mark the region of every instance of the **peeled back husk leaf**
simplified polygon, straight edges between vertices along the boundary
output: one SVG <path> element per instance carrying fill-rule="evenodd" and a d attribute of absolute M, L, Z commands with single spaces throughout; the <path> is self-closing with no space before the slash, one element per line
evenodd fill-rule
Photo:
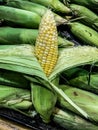
<path fill-rule="evenodd" d="M 0 68 L 13 71 L 18 72 L 29 75 L 33 76 L 37 76 L 47 81 L 47 78 L 43 71 L 43 69 L 41 67 L 34 54 L 34 47 L 29 45 L 7 45 L 5 46 L 1 46 L 0 49 L 1 47 L 0 52 Z"/>
<path fill-rule="evenodd" d="M 53 71 L 49 77 L 49 79 L 50 79 L 56 75 L 57 75 L 64 71 L 72 68 L 75 67 L 82 65 L 92 64 L 98 62 L 98 49 L 96 47 L 86 46 L 78 46 L 76 47 L 64 48 L 60 49 L 59 53 L 59 57 L 56 65 Z"/>

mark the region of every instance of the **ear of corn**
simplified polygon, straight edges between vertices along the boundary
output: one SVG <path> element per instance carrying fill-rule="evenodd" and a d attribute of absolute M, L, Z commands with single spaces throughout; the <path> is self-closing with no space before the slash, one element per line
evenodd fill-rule
<path fill-rule="evenodd" d="M 98 0 L 80 0 L 82 1 L 76 0 L 69 0 L 73 3 L 75 3 L 81 5 L 89 7 L 87 8 L 96 9 L 97 11 L 98 7 Z"/>
<path fill-rule="evenodd" d="M 57 43 L 58 37 L 56 25 L 53 14 L 52 13 L 50 10 L 48 10 L 43 17 L 39 28 L 39 34 L 36 41 L 35 50 L 35 54 L 38 59 L 38 60 L 47 76 L 49 76 L 53 69 L 57 61 L 58 55 L 58 47 Z"/>
<path fill-rule="evenodd" d="M 38 28 L 41 18 L 37 13 L 24 10 L 11 7 L 4 6 L 0 6 L 0 19 L 4 19 L 6 21 L 13 23 L 12 26 L 13 24 L 15 25 L 22 26 L 20 27 L 33 28 Z"/>
<path fill-rule="evenodd" d="M 34 45 L 36 41 L 36 39 L 38 35 L 38 29 L 31 29 L 21 28 L 5 27 L 0 27 L 0 44 L 3 45 L 12 45 L 19 44 L 17 45 L 22 44 L 29 44 Z M 70 41 L 69 41 L 66 39 L 59 36 L 58 37 L 58 46 L 61 47 L 74 46 L 74 43 Z"/>
<path fill-rule="evenodd" d="M 98 23 L 98 18 L 97 14 L 94 13 L 94 12 L 87 8 L 83 6 L 75 4 L 71 4 L 70 6 L 71 8 L 74 12 L 76 16 L 82 17 L 84 17 L 80 19 L 80 21 L 87 25 L 88 26 L 89 26 L 97 30 L 98 32 L 98 26 L 95 24 Z"/>
<path fill-rule="evenodd" d="M 31 0 L 29 1 L 33 2 L 43 5 L 47 7 L 49 7 L 53 9 L 58 12 L 64 13 L 68 13 L 71 12 L 70 8 L 69 8 L 63 4 L 63 3 L 58 0 L 43 0 L 45 1 L 39 0 Z"/>
<path fill-rule="evenodd" d="M 13 0 L 15 1 L 9 0 L 6 5 L 8 6 L 17 8 L 21 9 L 26 10 L 37 13 L 39 15 L 42 17 L 47 10 L 48 8 L 42 5 L 35 3 L 27 1 L 19 0 Z M 56 14 L 57 13 L 52 12 L 54 13 L 55 20 L 57 25 L 59 25 L 65 22 L 67 22 L 67 20 L 62 17 L 61 16 Z"/>
<path fill-rule="evenodd" d="M 93 121 L 92 123 L 87 120 L 86 120 L 83 118 L 82 118 L 79 116 L 75 114 L 70 111 L 66 110 L 67 109 L 62 110 L 58 108 L 55 108 L 53 115 L 53 120 L 58 124 L 64 128 L 68 130 L 84 130 L 82 129 L 89 130 L 97 130 L 98 128 L 98 126 L 94 124 L 93 125 Z"/>
<path fill-rule="evenodd" d="M 56 103 L 57 97 L 55 93 L 54 93 L 50 90 L 46 88 L 40 84 L 33 84 L 35 83 L 31 84 L 32 101 L 36 111 L 40 114 L 41 117 L 44 122 L 48 123 L 50 122 L 50 118 L 52 114 L 54 107 Z"/>
<path fill-rule="evenodd" d="M 74 35 L 79 39 L 80 39 L 82 43 L 87 44 L 93 46 L 97 46 L 98 48 L 98 35 L 97 31 L 96 31 L 93 29 L 83 24 L 78 22 L 73 22 L 75 23 L 70 24 L 70 29 L 73 34 Z"/>
<path fill-rule="evenodd" d="M 38 30 L 36 29 L 32 29 L 20 28 L 6 27 L 1 27 L 0 30 L 0 44 L 4 44 L 2 45 L 7 44 L 5 45 L 9 45 L 13 44 L 11 45 L 20 44 L 29 44 L 34 45 L 34 44 L 36 40 L 36 38 L 38 34 Z"/>
<path fill-rule="evenodd" d="M 92 72 L 89 76 L 89 71 L 87 75 L 87 73 L 84 73 L 84 75 L 80 75 L 79 77 L 79 75 L 76 77 L 69 80 L 69 84 L 75 87 L 77 87 L 85 90 L 90 91 L 94 93 L 98 94 L 98 74 L 97 73 L 93 74 Z"/>
<path fill-rule="evenodd" d="M 58 56 L 58 51 L 57 38 L 58 40 L 57 33 L 56 24 L 54 18 L 54 17 L 51 11 L 49 10 L 48 10 L 43 17 L 39 28 L 39 33 L 36 41 L 35 50 L 35 54 L 44 71 L 47 76 L 51 73 L 56 63 Z M 50 120 L 51 115 L 53 111 L 56 101 L 57 97 L 55 93 L 50 90 L 49 90 L 40 84 L 33 83 L 32 85 L 31 83 L 32 95 L 32 99 L 34 106 L 36 110 L 40 115 L 44 122 L 48 123 Z"/>
<path fill-rule="evenodd" d="M 66 85 L 61 85 L 60 87 L 64 92 L 65 94 L 69 96 L 70 100 L 71 98 L 73 102 L 74 102 L 81 108 L 88 113 L 89 117 L 90 120 L 94 120 L 92 121 L 98 122 L 98 115 L 97 117 L 98 113 L 98 96 L 96 94 L 89 92 L 76 88 L 71 87 Z M 69 104 L 60 97 L 58 97 L 59 105 L 68 109 L 78 114 L 76 110 L 72 109 Z"/>
<path fill-rule="evenodd" d="M 9 106 L 9 108 L 18 109 L 25 109 L 23 110 L 29 109 L 32 105 L 32 103 L 30 97 L 30 91 L 26 89 L 17 88 L 3 85 L 0 85 L 0 107 L 4 107 L 8 108 Z"/>

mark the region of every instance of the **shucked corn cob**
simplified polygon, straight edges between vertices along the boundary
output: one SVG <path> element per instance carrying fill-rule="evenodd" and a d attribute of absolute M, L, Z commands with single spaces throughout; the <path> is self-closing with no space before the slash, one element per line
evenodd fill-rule
<path fill-rule="evenodd" d="M 57 42 L 58 36 L 57 32 L 56 25 L 53 14 L 52 13 L 50 10 L 48 10 L 43 17 L 41 22 L 40 25 L 39 30 L 39 34 L 36 41 L 35 50 L 36 57 L 37 57 L 43 69 L 47 76 L 49 76 L 49 75 L 53 69 L 57 61 L 58 55 L 58 47 Z"/>

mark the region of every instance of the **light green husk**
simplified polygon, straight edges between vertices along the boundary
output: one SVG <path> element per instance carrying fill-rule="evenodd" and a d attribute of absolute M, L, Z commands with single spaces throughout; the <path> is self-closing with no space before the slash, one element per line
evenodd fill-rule
<path fill-rule="evenodd" d="M 98 32 L 98 18 L 97 14 L 94 13 L 94 12 L 87 8 L 83 6 L 75 4 L 71 4 L 70 6 L 71 8 L 74 12 L 76 16 L 81 17 L 80 21 L 84 23 L 84 24 L 93 28 L 97 30 Z M 83 17 L 83 18 L 82 19 L 82 17 Z"/>
<path fill-rule="evenodd" d="M 30 100 L 31 97 L 30 96 L 30 91 L 26 89 L 17 88 L 3 85 L 0 85 L 0 107 L 3 107 L 10 108 L 23 110 L 21 109 L 25 110 L 28 109 L 32 106 L 31 98 Z"/>
<path fill-rule="evenodd" d="M 8 0 L 7 4 L 5 5 L 12 7 L 18 8 L 21 9 L 26 10 L 37 13 L 39 15 L 42 17 L 48 9 L 48 8 L 42 5 L 35 3 L 27 1 L 17 0 L 11 1 L 13 0 Z M 63 24 L 64 23 L 68 21 L 59 15 L 55 13 L 54 14 L 57 26 L 58 25 Z"/>
<path fill-rule="evenodd" d="M 63 4 L 63 3 L 58 0 L 43 0 L 45 1 L 39 0 L 29 0 L 32 2 L 40 4 L 53 9 L 54 10 L 58 12 L 65 13 L 70 13 L 71 12 L 70 8 L 69 8 Z"/>
<path fill-rule="evenodd" d="M 4 46 L 0 46 L 0 68 L 8 70 L 11 70 L 16 72 L 20 72 L 20 73 L 29 75 L 34 76 L 34 75 L 39 77 L 47 81 L 47 78 L 43 71 L 43 70 L 37 60 L 34 54 L 34 47 L 29 45 L 4 45 L 6 46 L 2 45 Z"/>
<path fill-rule="evenodd" d="M 0 6 L 0 19 L 4 19 L 4 20 L 9 22 L 11 27 L 11 22 L 13 27 L 13 24 L 19 26 L 29 28 L 38 28 L 39 24 L 41 20 L 41 18 L 37 13 L 24 10 L 11 7 L 5 6 Z"/>
<path fill-rule="evenodd" d="M 87 73 L 85 73 L 81 75 L 81 74 L 75 77 L 72 77 L 68 82 L 69 84 L 75 87 L 77 87 L 85 90 L 90 91 L 94 93 L 98 94 L 98 73 L 93 73 L 89 74 L 89 72 Z"/>
<path fill-rule="evenodd" d="M 53 115 L 53 121 L 54 121 L 58 124 L 64 128 L 68 130 L 97 130 L 98 128 L 98 126 L 94 124 L 92 123 L 94 122 L 90 122 L 86 120 L 83 118 L 82 118 L 79 116 L 67 110 L 66 109 L 62 110 L 58 108 L 55 108 Z"/>
<path fill-rule="evenodd" d="M 70 29 L 74 36 L 75 36 L 79 39 L 80 39 L 83 44 L 87 44 L 93 46 L 97 46 L 98 48 L 98 32 L 91 28 L 81 23 L 77 22 L 74 22 L 68 26 L 70 26 Z"/>
<path fill-rule="evenodd" d="M 57 100 L 57 96 L 56 93 L 55 93 L 41 85 L 41 84 L 32 83 L 31 86 L 32 100 L 34 106 L 36 111 L 39 113 L 42 119 L 45 123 L 49 123 L 50 122 L 50 118 L 52 114 Z"/>
<path fill-rule="evenodd" d="M 1 27 L 0 30 L 0 44 L 7 45 L 23 44 L 27 44 L 34 45 L 37 37 L 38 35 L 38 29 L 30 29 L 20 28 L 6 27 Z M 74 46 L 74 43 L 70 41 L 66 40 L 66 38 L 61 38 L 63 37 L 58 36 L 58 43 L 59 47 L 63 47 Z"/>
<path fill-rule="evenodd" d="M 71 98 L 73 102 L 74 102 L 88 114 L 90 119 L 96 122 L 98 122 L 98 115 L 97 117 L 98 113 L 98 96 L 96 94 L 89 92 L 76 88 L 71 87 L 66 85 L 60 85 L 59 87 L 63 90 L 65 94 L 69 96 L 70 100 Z M 66 102 L 60 97 L 58 97 L 59 105 L 68 109 L 78 114 L 76 110 L 71 108 L 69 104 Z"/>
<path fill-rule="evenodd" d="M 61 49 L 60 48 L 58 61 L 53 71 L 49 77 L 49 79 L 50 79 L 56 75 L 57 75 L 66 70 L 76 67 L 83 65 L 92 64 L 98 62 L 98 49 L 96 47 L 86 46 L 76 46 L 78 47 L 64 48 Z"/>

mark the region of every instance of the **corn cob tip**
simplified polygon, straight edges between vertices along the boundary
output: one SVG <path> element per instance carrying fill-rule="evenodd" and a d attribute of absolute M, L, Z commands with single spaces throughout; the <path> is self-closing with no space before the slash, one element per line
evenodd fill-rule
<path fill-rule="evenodd" d="M 54 19 L 54 16 L 51 10 L 47 10 L 47 12 L 43 15 L 39 28 L 39 34 L 36 40 L 35 49 L 35 54 L 39 61 L 43 69 L 47 76 L 49 76 L 53 69 L 57 61 L 58 53 L 58 36 L 57 32 L 56 23 Z"/>

